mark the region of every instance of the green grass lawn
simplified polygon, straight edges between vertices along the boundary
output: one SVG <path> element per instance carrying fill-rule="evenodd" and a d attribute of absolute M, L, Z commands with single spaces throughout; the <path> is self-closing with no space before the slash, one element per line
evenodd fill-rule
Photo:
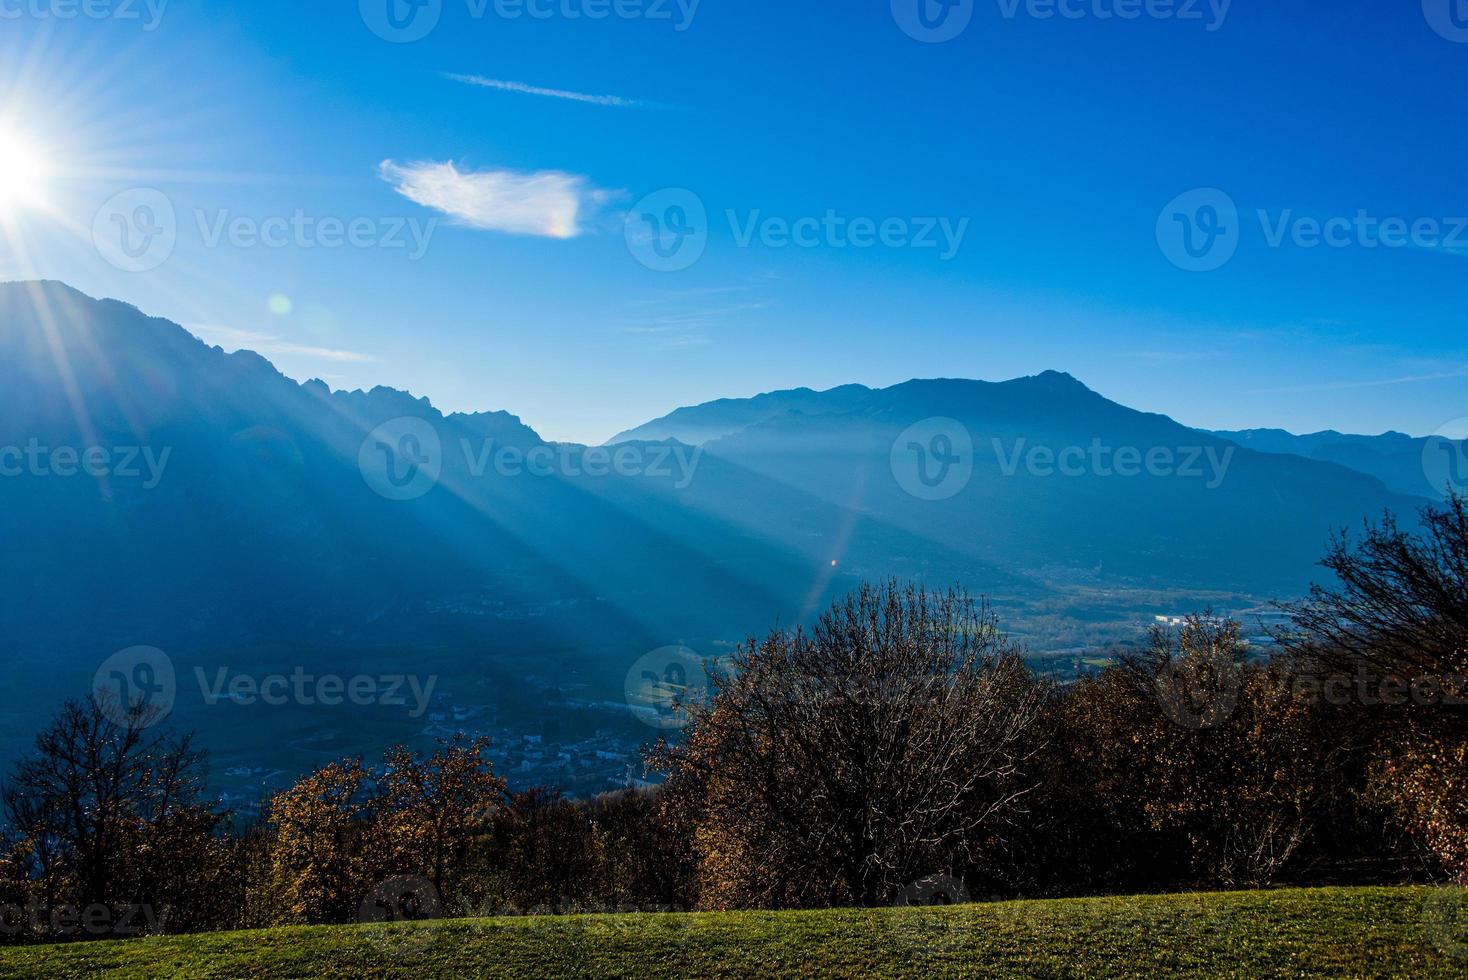
<path fill-rule="evenodd" d="M 1369 888 L 1019 902 L 927 909 L 461 920 L 408 925 L 307 928 L 5 950 L 0 953 L 0 977 L 354 978 L 583 977 L 802 977 L 991 976 L 1082 977 L 1118 976 L 1275 977 L 1468 977 L 1468 892 L 1459 889 Z"/>

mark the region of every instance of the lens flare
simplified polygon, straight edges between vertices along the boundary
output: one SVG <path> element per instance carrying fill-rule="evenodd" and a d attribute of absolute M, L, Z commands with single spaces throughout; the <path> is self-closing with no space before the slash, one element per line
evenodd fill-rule
<path fill-rule="evenodd" d="M 46 172 L 44 157 L 38 148 L 22 134 L 0 123 L 0 211 L 8 212 L 22 207 L 35 206 L 43 203 Z"/>

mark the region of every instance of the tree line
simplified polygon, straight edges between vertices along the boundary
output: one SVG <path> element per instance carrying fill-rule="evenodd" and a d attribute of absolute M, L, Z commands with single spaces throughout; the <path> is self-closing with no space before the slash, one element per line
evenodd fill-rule
<path fill-rule="evenodd" d="M 691 721 L 680 737 L 647 748 L 647 766 L 661 784 L 573 801 L 548 788 L 512 793 L 490 763 L 487 740 L 458 736 L 424 754 L 395 746 L 377 760 L 343 759 L 309 774 L 268 802 L 259 821 L 246 827 L 208 798 L 206 760 L 191 737 L 162 730 L 144 707 L 68 702 L 3 785 L 4 840 L 0 840 L 0 941 L 16 942 L 422 917 L 603 911 L 825 907 L 1321 882 L 1363 883 L 1468 877 L 1468 501 L 1455 495 L 1407 531 L 1390 518 L 1332 541 L 1323 562 L 1333 579 L 1294 604 L 1273 656 L 1258 657 L 1233 622 L 1197 615 L 1099 672 L 1064 683 L 1033 671 L 987 607 L 965 594 L 891 582 L 862 586 L 810 625 L 750 639 L 711 679 L 708 695 L 679 705 Z"/>

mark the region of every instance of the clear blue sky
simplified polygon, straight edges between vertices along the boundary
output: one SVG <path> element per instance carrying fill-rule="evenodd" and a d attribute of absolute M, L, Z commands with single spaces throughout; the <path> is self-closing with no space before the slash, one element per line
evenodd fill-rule
<path fill-rule="evenodd" d="M 969 0 L 969 27 L 947 44 L 922 43 L 901 30 L 890 0 L 701 0 L 691 20 L 670 0 L 667 19 L 566 17 L 599 0 L 535 0 L 551 17 L 473 16 L 480 0 L 444 0 L 436 27 L 416 43 L 390 43 L 369 30 L 356 0 L 287 4 L 172 0 L 152 30 L 143 0 L 136 19 L 58 19 L 53 0 L 4 0 L 0 25 L 0 121 L 41 148 L 46 199 L 4 216 L 0 276 L 57 278 L 183 323 L 215 343 L 258 348 L 294 378 L 325 377 L 335 387 L 404 387 L 448 410 L 509 409 L 550 438 L 596 441 L 682 404 L 791 386 L 886 385 L 920 376 L 1006 377 L 1066 369 L 1109 397 L 1199 426 L 1428 432 L 1468 414 L 1468 221 L 1450 243 L 1396 248 L 1271 246 L 1258 217 L 1434 220 L 1447 238 L 1468 210 L 1468 136 L 1459 105 L 1468 85 L 1468 49 L 1407 0 L 1234 0 L 1221 24 L 1204 0 L 1199 19 L 1102 17 L 1118 0 L 1070 0 L 1084 16 L 1042 18 L 1008 0 Z M 957 256 L 919 248 L 741 245 L 726 211 L 748 217 L 968 220 Z M 305 248 L 207 242 L 201 219 L 293 217 L 441 221 L 421 258 L 381 247 Z M 690 188 L 709 212 L 707 252 L 687 270 L 658 273 L 637 262 L 624 234 L 625 215 L 641 197 L 666 187 Z M 177 242 L 164 264 L 143 273 L 118 270 L 93 246 L 93 219 L 109 197 L 139 186 L 160 190 L 176 212 Z M 1175 197 L 1194 188 L 1219 188 L 1238 206 L 1237 254 L 1215 272 L 1184 272 L 1158 243 L 1159 216 Z M 372 21 L 389 0 L 363 0 Z"/>

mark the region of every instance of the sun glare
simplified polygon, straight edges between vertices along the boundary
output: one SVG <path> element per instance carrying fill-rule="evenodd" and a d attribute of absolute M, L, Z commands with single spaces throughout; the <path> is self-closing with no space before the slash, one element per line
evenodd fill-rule
<path fill-rule="evenodd" d="M 43 155 L 35 145 L 22 134 L 0 123 L 0 212 L 8 212 L 23 207 L 39 205 L 43 202 L 46 168 Z"/>

